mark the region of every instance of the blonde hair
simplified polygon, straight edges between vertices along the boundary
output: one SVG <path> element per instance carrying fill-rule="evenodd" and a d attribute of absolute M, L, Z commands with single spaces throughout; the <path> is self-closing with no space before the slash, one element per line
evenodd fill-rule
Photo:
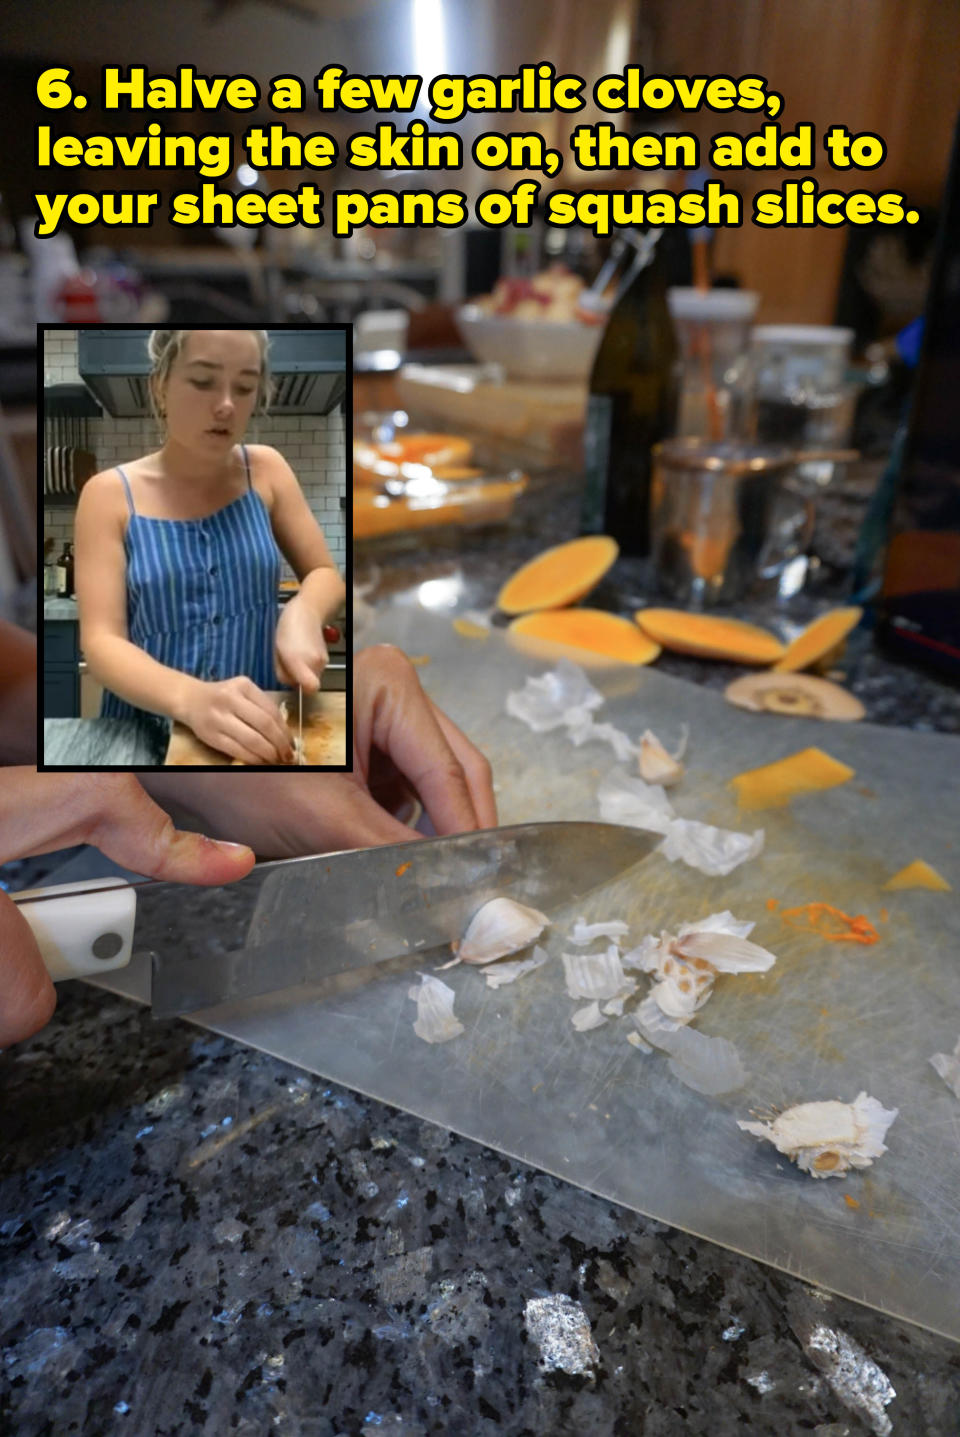
<path fill-rule="evenodd" d="M 152 330 L 148 343 L 148 353 L 152 364 L 148 385 L 149 400 L 154 417 L 159 422 L 164 418 L 158 404 L 158 395 L 168 380 L 173 364 L 183 351 L 188 335 L 198 331 L 190 329 L 173 329 L 169 330 Z M 257 340 L 261 364 L 254 414 L 266 414 L 272 395 L 272 384 L 269 362 L 269 336 L 267 330 L 250 330 Z"/>

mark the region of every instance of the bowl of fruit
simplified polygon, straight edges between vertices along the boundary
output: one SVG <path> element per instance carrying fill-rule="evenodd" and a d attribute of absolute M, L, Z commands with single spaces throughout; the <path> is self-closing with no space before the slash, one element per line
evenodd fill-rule
<path fill-rule="evenodd" d="M 457 309 L 455 317 L 461 337 L 475 360 L 500 366 L 508 377 L 529 380 L 587 381 L 602 331 L 605 314 L 582 303 L 585 290 L 583 280 L 562 266 L 555 266 L 531 278 L 501 278 L 491 293 Z"/>

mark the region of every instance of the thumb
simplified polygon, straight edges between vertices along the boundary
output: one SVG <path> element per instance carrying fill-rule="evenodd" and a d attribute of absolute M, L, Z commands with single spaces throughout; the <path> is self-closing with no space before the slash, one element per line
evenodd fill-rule
<path fill-rule="evenodd" d="M 93 845 L 126 868 L 145 875 L 178 882 L 222 884 L 245 875 L 255 861 L 250 848 L 217 842 L 202 835 L 181 831 L 132 775 L 74 773 L 67 775 L 42 774 L 28 767 L 0 769 L 0 829 L 4 860 L 45 853 L 83 843 Z"/>
<path fill-rule="evenodd" d="M 47 1024 L 56 1008 L 55 989 L 45 967 L 31 929 L 12 901 L 5 894 L 0 894 L 0 1049 L 31 1036 Z"/>
<path fill-rule="evenodd" d="M 150 797 L 138 782 L 128 786 L 125 781 L 120 792 L 97 816 L 87 840 L 116 862 L 146 876 L 173 882 L 220 885 L 246 875 L 254 865 L 255 855 L 250 847 L 212 839 L 205 835 L 176 828 L 170 816 Z"/>

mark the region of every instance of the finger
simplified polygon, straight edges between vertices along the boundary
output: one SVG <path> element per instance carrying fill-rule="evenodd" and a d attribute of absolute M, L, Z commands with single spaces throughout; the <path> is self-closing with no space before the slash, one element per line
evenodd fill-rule
<path fill-rule="evenodd" d="M 284 662 L 278 658 L 276 662 L 278 676 L 283 683 L 293 688 L 302 687 L 305 693 L 316 693 L 320 687 L 320 678 L 327 663 L 327 656 L 317 654 L 309 663 L 304 657 L 289 655 Z"/>
<path fill-rule="evenodd" d="M 0 824 L 4 859 L 40 854 L 83 843 L 92 844 L 124 867 L 147 876 L 179 882 L 221 884 L 245 875 L 253 865 L 254 855 L 251 849 L 179 830 L 132 776 L 115 774 L 40 774 L 32 768 L 8 768 L 0 770 Z"/>
<path fill-rule="evenodd" d="M 259 722 L 247 722 L 237 716 L 232 716 L 226 730 L 228 738 L 238 749 L 233 756 L 243 758 L 246 763 L 277 765 L 287 763 L 292 755 L 292 747 L 289 735 L 284 729 L 283 739 L 275 743 L 260 731 Z"/>
<path fill-rule="evenodd" d="M 55 989 L 43 963 L 36 941 L 29 926 L 12 901 L 4 895 L 0 895 L 0 1048 L 5 1048 L 32 1035 L 48 1022 L 56 1006 Z"/>
<path fill-rule="evenodd" d="M 362 668 L 358 664 L 360 699 L 356 705 L 356 729 L 361 771 L 365 777 L 372 749 L 377 747 L 413 785 L 420 797 L 438 834 L 471 831 L 480 826 L 465 772 L 444 734 L 408 657 L 392 645 L 378 645 L 364 651 Z"/>
<path fill-rule="evenodd" d="M 373 797 L 357 785 L 347 802 L 325 816 L 324 829 L 324 846 L 330 850 L 372 847 L 418 840 L 421 836 L 387 812 Z"/>
<path fill-rule="evenodd" d="M 228 730 L 229 735 L 257 756 L 254 761 L 262 763 L 288 763 L 292 757 L 292 743 L 290 733 L 277 704 L 258 689 L 255 696 L 243 695 L 233 718 L 242 725 L 242 729 L 231 723 Z"/>
<path fill-rule="evenodd" d="M 448 715 L 427 697 L 435 717 L 448 743 L 462 765 L 481 827 L 495 827 L 499 823 L 491 766 L 485 755 L 473 744 Z"/>

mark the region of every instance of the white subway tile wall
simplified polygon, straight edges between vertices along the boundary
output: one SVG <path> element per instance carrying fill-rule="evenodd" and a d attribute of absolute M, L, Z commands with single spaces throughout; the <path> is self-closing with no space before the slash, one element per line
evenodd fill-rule
<path fill-rule="evenodd" d="M 346 495 L 346 445 L 343 413 L 324 416 L 294 416 L 258 418 L 252 422 L 248 436 L 249 442 L 274 446 L 287 459 L 297 476 L 310 508 L 323 530 L 335 563 L 344 573 L 347 557 L 346 515 L 341 508 L 341 499 Z M 127 461 L 158 447 L 161 432 L 152 418 L 117 419 L 106 415 L 102 419 L 89 421 L 89 439 L 100 470 Z M 44 341 L 44 371 L 46 384 L 79 383 L 76 331 L 60 330 L 46 333 Z M 58 555 L 65 541 L 73 539 L 74 510 L 69 507 L 44 508 L 44 538 L 54 537 Z M 284 559 L 281 578 L 295 577 Z"/>

